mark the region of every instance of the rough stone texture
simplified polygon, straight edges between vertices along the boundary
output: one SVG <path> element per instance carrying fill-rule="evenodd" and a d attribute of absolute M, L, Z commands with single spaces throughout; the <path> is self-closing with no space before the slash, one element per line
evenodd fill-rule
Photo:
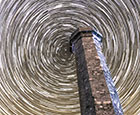
<path fill-rule="evenodd" d="M 77 70 L 78 82 L 80 99 L 81 113 L 83 115 L 114 115 L 114 109 L 111 101 L 110 96 L 106 83 L 104 76 L 103 71 L 100 65 L 100 62 L 97 52 L 93 43 L 93 38 L 92 40 L 91 34 L 87 33 L 89 34 L 84 33 L 86 34 L 80 34 L 82 37 L 82 39 L 79 39 L 75 44 L 75 54 L 77 66 Z"/>
<path fill-rule="evenodd" d="M 92 90 L 92 94 L 94 97 L 96 110 L 96 114 L 99 115 L 115 115 L 113 106 L 111 100 L 108 88 L 107 87 L 107 86 L 103 72 L 103 71 L 100 65 L 100 61 L 98 56 L 97 53 L 96 49 L 93 43 L 93 39 L 90 37 L 82 38 L 82 44 L 84 49 L 86 64 L 87 62 L 88 73 L 91 86 Z"/>
<path fill-rule="evenodd" d="M 87 67 L 87 63 L 86 65 L 84 50 L 82 45 L 82 41 L 81 39 L 77 41 L 75 45 L 75 54 L 77 66 L 77 71 L 78 81 L 79 91 L 80 101 L 81 111 L 81 115 L 96 115 L 94 103 L 94 98 L 93 98 L 91 89 L 89 81 L 89 77 Z"/>

